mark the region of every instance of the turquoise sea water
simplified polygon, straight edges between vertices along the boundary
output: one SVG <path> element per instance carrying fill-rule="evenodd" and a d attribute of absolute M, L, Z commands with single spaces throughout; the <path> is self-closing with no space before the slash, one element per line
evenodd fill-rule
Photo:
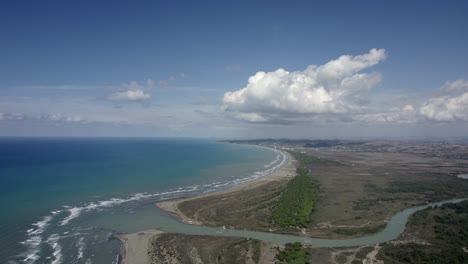
<path fill-rule="evenodd" d="M 167 217 L 164 213 L 149 204 L 157 200 L 195 194 L 225 188 L 262 175 L 280 164 L 283 158 L 281 154 L 272 150 L 253 146 L 231 144 L 200 140 L 170 139 L 70 139 L 58 138 L 46 139 L 2 138 L 0 142 L 0 263 L 112 263 L 118 251 L 118 242 L 107 240 L 112 232 L 134 230 L 139 228 L 158 227 L 157 219 Z M 157 215 L 157 217 L 138 217 L 141 215 Z"/>

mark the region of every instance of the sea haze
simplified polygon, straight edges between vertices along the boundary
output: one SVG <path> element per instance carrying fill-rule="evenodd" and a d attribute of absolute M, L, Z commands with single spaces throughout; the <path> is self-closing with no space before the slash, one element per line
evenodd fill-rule
<path fill-rule="evenodd" d="M 29 138 L 2 138 L 0 142 L 0 263 L 113 263 L 118 250 L 118 242 L 108 241 L 109 235 L 116 231 L 121 232 L 158 227 L 158 217 L 166 217 L 164 213 L 152 206 L 151 202 L 163 199 L 191 195 L 224 188 L 261 176 L 284 162 L 281 153 L 265 148 L 200 140 L 178 139 L 79 139 L 53 138 L 47 139 Z"/>

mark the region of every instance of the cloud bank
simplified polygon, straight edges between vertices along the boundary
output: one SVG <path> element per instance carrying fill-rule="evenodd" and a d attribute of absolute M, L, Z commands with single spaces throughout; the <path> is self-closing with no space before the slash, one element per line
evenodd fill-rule
<path fill-rule="evenodd" d="M 6 113 L 0 112 L 0 121 L 42 121 L 58 123 L 85 123 L 90 122 L 85 119 L 81 117 L 77 116 L 68 116 L 60 114 L 48 114 L 30 115 L 22 113 Z"/>
<path fill-rule="evenodd" d="M 446 83 L 431 95 L 427 94 L 405 104 L 397 101 L 390 105 L 382 106 L 377 106 L 371 102 L 370 92 L 381 80 L 381 75 L 375 72 L 367 73 L 361 72 L 377 64 L 386 58 L 385 49 L 371 49 L 368 53 L 356 56 L 344 55 L 323 65 L 310 65 L 303 71 L 289 72 L 281 68 L 272 72 L 258 72 L 249 78 L 247 86 L 239 90 L 225 93 L 222 101 L 223 109 L 230 117 L 250 123 L 261 123 L 288 124 L 292 122 L 310 122 L 316 120 L 322 120 L 340 122 L 405 124 L 433 122 L 437 123 L 444 122 L 468 121 L 468 82 L 464 80 L 458 80 Z"/>
<path fill-rule="evenodd" d="M 279 69 L 273 72 L 258 72 L 249 78 L 247 86 L 239 90 L 225 93 L 223 100 L 223 109 L 227 112 L 234 113 L 234 117 L 251 122 L 266 122 L 272 120 L 285 120 L 297 115 L 311 116 L 319 114 L 341 114 L 361 111 L 367 102 L 366 94 L 381 81 L 381 75 L 377 73 L 359 73 L 363 70 L 373 66 L 385 59 L 386 55 L 384 49 L 372 49 L 368 53 L 356 56 L 344 55 L 321 66 L 313 65 L 308 66 L 304 71 L 289 72 L 283 69 Z"/>
<path fill-rule="evenodd" d="M 468 121 L 468 82 L 464 80 L 458 80 L 453 82 L 447 82 L 445 85 L 438 89 L 436 95 L 424 102 L 420 108 L 420 114 L 427 119 L 432 120 L 445 122 L 456 121 Z"/>
<path fill-rule="evenodd" d="M 377 113 L 368 113 L 354 116 L 353 119 L 361 121 L 379 123 L 436 123 L 459 122 L 464 122 L 468 121 L 468 82 L 464 80 L 458 80 L 450 82 L 446 82 L 443 86 L 439 88 L 431 95 L 429 95 L 419 103 L 414 102 L 413 105 L 409 104 L 402 107 L 393 107 L 390 109 L 382 109 Z"/>

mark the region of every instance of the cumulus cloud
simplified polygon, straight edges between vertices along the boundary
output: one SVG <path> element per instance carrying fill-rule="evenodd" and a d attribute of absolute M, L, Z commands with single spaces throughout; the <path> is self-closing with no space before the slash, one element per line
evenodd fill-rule
<path fill-rule="evenodd" d="M 287 119 L 293 115 L 311 116 L 319 114 L 340 114 L 358 112 L 366 105 L 366 94 L 382 80 L 379 73 L 361 73 L 359 72 L 379 63 L 386 57 L 384 49 L 372 49 L 368 53 L 356 56 L 344 55 L 321 66 L 310 65 L 303 71 L 290 72 L 283 69 L 279 69 L 273 72 L 258 72 L 249 78 L 247 86 L 239 90 L 225 93 L 223 99 L 223 107 L 226 112 L 234 113 L 234 117 L 251 122 L 265 122 L 274 118 Z"/>
<path fill-rule="evenodd" d="M 446 122 L 455 121 L 468 121 L 468 82 L 464 80 L 456 80 L 458 81 L 448 82 L 437 91 L 435 96 L 431 97 L 427 101 L 423 103 L 419 110 L 420 114 L 429 120 Z"/>
<path fill-rule="evenodd" d="M 151 99 L 151 95 L 148 91 L 155 86 L 154 80 L 148 79 L 146 84 L 141 84 L 136 81 L 132 81 L 129 83 L 125 83 L 119 88 L 124 91 L 118 91 L 110 95 L 108 99 L 112 101 L 125 102 L 141 102 L 146 101 Z"/>
<path fill-rule="evenodd" d="M 439 122 L 445 122 L 468 121 L 468 82 L 464 80 L 455 80 L 457 81 L 447 82 L 430 96 L 418 103 L 409 104 L 402 107 L 392 107 L 389 109 L 381 109 L 373 113 L 367 113 L 357 114 L 352 117 L 354 121 L 359 121 L 379 123 L 408 123 Z"/>

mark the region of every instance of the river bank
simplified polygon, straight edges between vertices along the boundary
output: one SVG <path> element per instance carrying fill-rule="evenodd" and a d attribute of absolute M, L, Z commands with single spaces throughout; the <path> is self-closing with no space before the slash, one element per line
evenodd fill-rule
<path fill-rule="evenodd" d="M 187 228 L 180 232 L 186 235 L 201 235 L 214 237 L 231 237 L 256 239 L 261 241 L 270 243 L 273 245 L 283 245 L 287 243 L 299 242 L 306 246 L 310 246 L 316 248 L 328 248 L 357 247 L 374 245 L 397 239 L 401 236 L 404 231 L 409 217 L 414 213 L 433 206 L 439 206 L 451 203 L 459 203 L 468 199 L 455 199 L 439 202 L 432 203 L 422 206 L 410 208 L 404 210 L 398 213 L 391 218 L 384 230 L 376 234 L 363 237 L 348 239 L 326 239 L 288 235 L 272 233 L 218 228 L 213 228 L 195 225 L 186 225 Z M 160 230 L 153 229 L 146 231 L 128 234 L 119 235 L 123 244 L 121 248 L 120 256 L 123 264 L 144 263 L 147 258 L 148 243 L 153 235 L 150 234 L 161 234 Z M 172 235 L 178 232 L 171 231 Z"/>

